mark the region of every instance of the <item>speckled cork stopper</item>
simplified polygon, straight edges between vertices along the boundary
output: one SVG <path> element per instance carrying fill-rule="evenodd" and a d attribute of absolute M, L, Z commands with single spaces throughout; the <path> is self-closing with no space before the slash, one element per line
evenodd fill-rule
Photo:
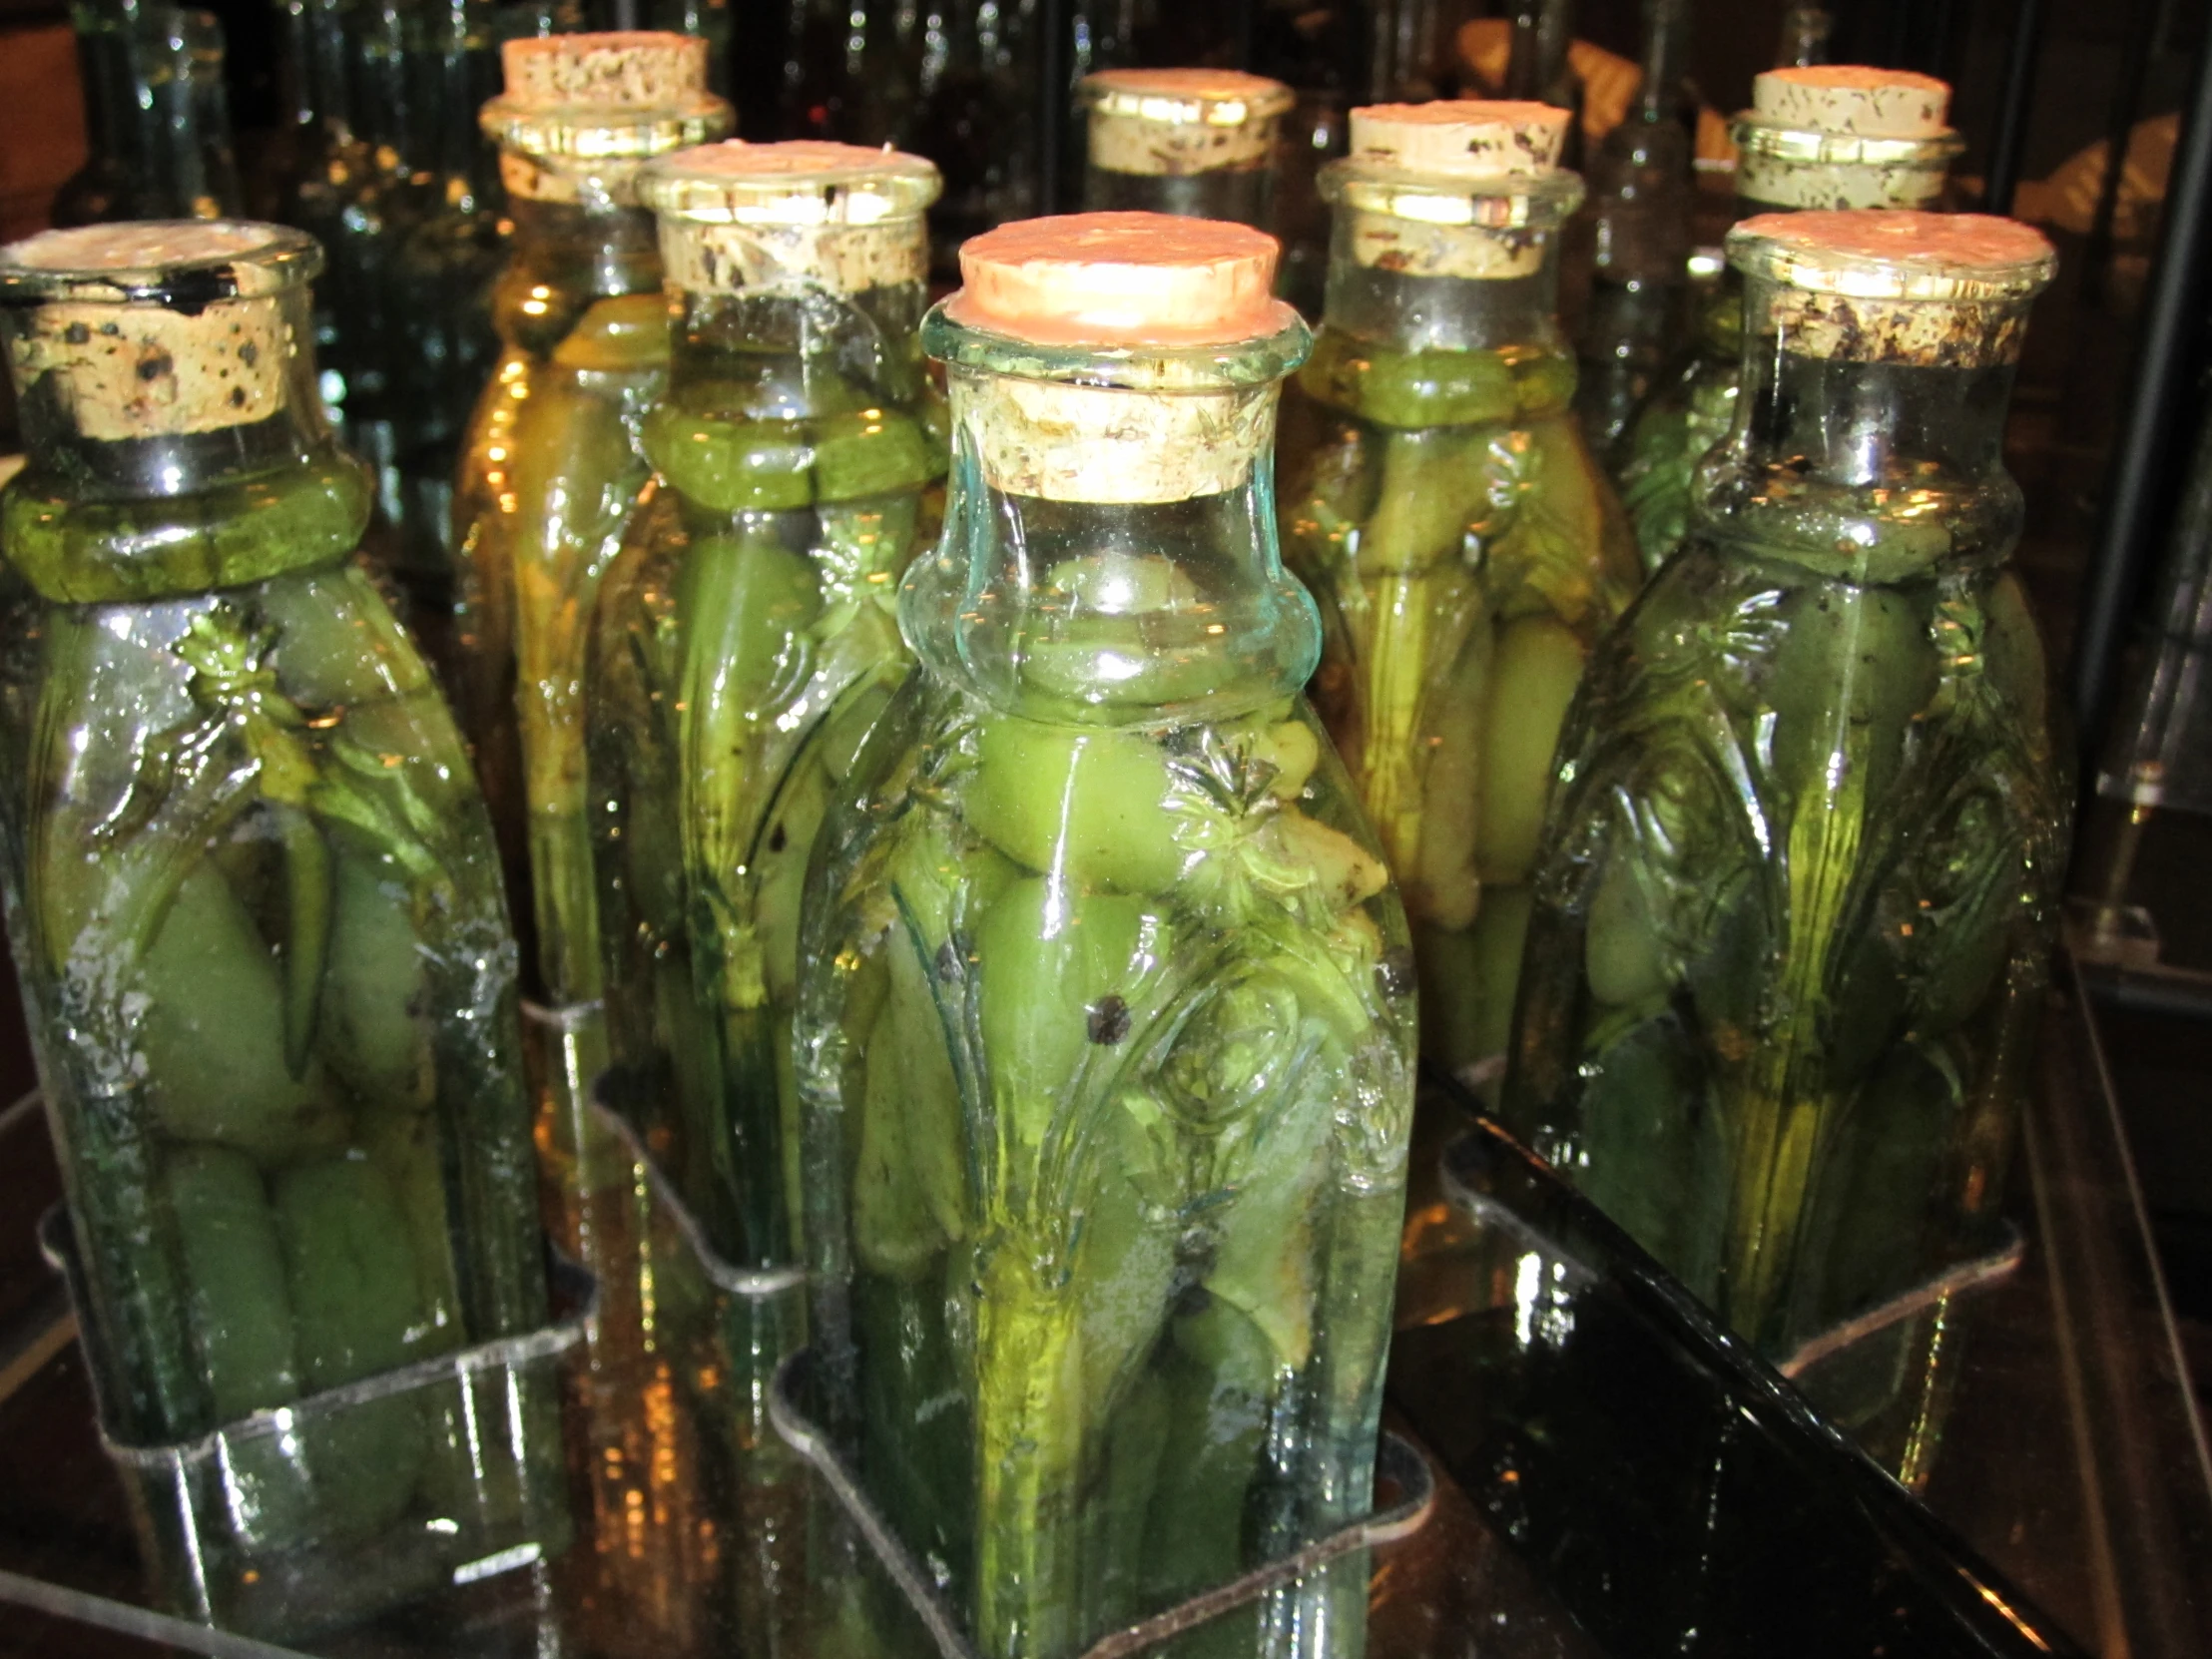
<path fill-rule="evenodd" d="M 708 43 L 703 38 L 661 31 L 621 31 L 531 37 L 504 42 L 501 51 L 505 99 L 514 109 L 542 111 L 583 107 L 612 112 L 668 109 L 706 88 Z"/>
<path fill-rule="evenodd" d="M 1270 162 L 1281 117 L 1296 101 L 1283 83 L 1235 70 L 1174 69 L 1108 70 L 1085 77 L 1079 93 L 1089 108 L 1088 157 L 1091 167 L 1117 174 L 1160 177 L 1258 169 Z"/>
<path fill-rule="evenodd" d="M 1524 189 L 1565 179 L 1557 167 L 1572 113 L 1534 102 L 1464 100 L 1371 106 L 1351 111 L 1351 168 L 1380 170 L 1342 192 L 1354 259 L 1363 266 L 1417 276 L 1494 279 L 1528 276 L 1541 269 L 1546 254 L 1542 242 L 1523 233 L 1530 216 Z M 1456 202 L 1448 198 L 1454 188 L 1470 193 Z"/>
<path fill-rule="evenodd" d="M 1272 337 L 1295 325 L 1295 313 L 1270 294 L 1278 249 L 1274 239 L 1241 225 L 1139 213 L 1099 213 L 1015 223 L 971 240 L 959 252 L 965 286 L 944 303 L 947 316 L 959 323 L 1042 345 L 1181 349 Z M 1058 500 L 1124 504 L 1184 500 L 1241 487 L 1273 437 L 1278 385 L 1167 393 L 1082 386 L 1016 376 L 961 373 L 952 377 L 954 415 L 974 439 L 988 483 L 1010 493 Z"/>
<path fill-rule="evenodd" d="M 1356 160 L 1456 180 L 1483 180 L 1547 172 L 1558 165 L 1572 112 L 1536 102 L 1463 100 L 1412 104 L 1385 104 L 1353 109 L 1350 120 L 1351 154 Z"/>
<path fill-rule="evenodd" d="M 1867 138 L 1920 139 L 1945 133 L 1951 88 L 1939 79 L 1912 72 L 1852 65 L 1777 68 L 1754 77 L 1753 114 L 1760 120 L 1779 126 Z"/>
<path fill-rule="evenodd" d="M 44 381 L 82 435 L 99 442 L 209 432 L 266 420 L 287 403 L 291 359 L 298 348 L 280 294 L 312 273 L 312 245 L 293 233 L 246 222 L 141 222 L 49 232 L 0 251 L 0 274 L 51 273 L 50 297 L 34 305 L 11 344 L 9 368 L 20 395 Z M 208 271 L 207 285 L 226 296 L 197 302 L 190 312 L 129 294 L 180 271 Z M 299 269 L 257 268 L 256 255 L 278 254 Z"/>
<path fill-rule="evenodd" d="M 501 148 L 501 177 L 508 196 L 526 201 L 628 205 L 639 162 L 727 134 L 735 118 L 729 104 L 707 90 L 707 43 L 699 38 L 657 30 L 532 37 L 508 42 L 501 47 L 506 89 L 482 108 L 481 125 Z"/>
<path fill-rule="evenodd" d="M 689 149 L 649 164 L 638 176 L 638 198 L 658 214 L 666 280 L 683 292 L 732 292 L 785 279 L 814 280 L 844 292 L 927 280 L 926 207 L 941 193 L 941 181 L 933 164 L 902 152 L 805 140 L 763 145 L 734 141 Z"/>
<path fill-rule="evenodd" d="M 1746 274 L 1779 283 L 1767 302 L 1766 319 L 1793 353 L 1824 358 L 1943 366 L 1981 366 L 2015 360 L 2026 326 L 2026 303 L 2055 273 L 2055 253 L 2039 232 L 2017 222 L 1992 216 L 1887 212 L 1815 212 L 1759 216 L 1742 222 L 1728 234 L 1729 258 Z"/>
<path fill-rule="evenodd" d="M 1754 108 L 1739 118 L 1732 132 L 1739 151 L 1738 195 L 1755 204 L 1818 210 L 1928 207 L 1940 196 L 1949 164 L 1963 144 L 1945 124 L 1951 90 L 1944 82 L 1912 72 L 1844 65 L 1771 70 L 1755 78 Z"/>

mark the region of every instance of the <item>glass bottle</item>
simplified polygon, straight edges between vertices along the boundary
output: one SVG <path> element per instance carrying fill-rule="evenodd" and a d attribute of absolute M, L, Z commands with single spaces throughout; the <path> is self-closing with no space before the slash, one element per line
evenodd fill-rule
<path fill-rule="evenodd" d="M 1549 105 L 1465 101 L 1354 110 L 1352 156 L 1322 174 L 1336 220 L 1325 322 L 1286 419 L 1281 456 L 1285 557 L 1321 603 L 1325 645 L 1314 699 L 1345 757 L 1402 887 L 1420 961 L 1422 1053 L 1445 1066 L 1493 1076 L 1505 1042 L 1556 734 L 1590 648 L 1634 592 L 1639 574 L 1619 507 L 1591 460 L 1570 406 L 1576 371 L 1554 317 L 1558 232 L 1582 195 L 1578 178 L 1552 165 L 1570 115 Z"/>
<path fill-rule="evenodd" d="M 1083 79 L 1078 97 L 1089 113 L 1084 208 L 1093 211 L 1147 211 L 1240 223 L 1272 231 L 1277 129 L 1295 98 L 1281 83 L 1239 72 L 1197 69 L 1104 69 Z"/>
<path fill-rule="evenodd" d="M 1933 208 L 1963 141 L 1944 125 L 1950 91 L 1944 83 L 1914 72 L 1847 66 L 1772 69 L 1754 78 L 1754 108 L 1738 118 L 1732 133 L 1738 148 L 1737 192 L 1741 215 L 1810 209 Z M 1691 481 L 1697 462 L 1729 430 L 1738 393 L 1743 301 L 1742 277 L 1731 267 L 1700 306 L 1696 359 L 1652 396 L 1627 430 L 1616 473 L 1646 571 L 1655 570 L 1681 544 L 1691 517 Z"/>
<path fill-rule="evenodd" d="M 489 287 L 505 253 L 495 151 L 480 129 L 478 111 L 499 89 L 492 0 L 436 0 L 401 13 L 402 71 L 411 125 L 404 191 L 412 199 L 406 215 L 392 224 L 384 259 L 377 354 L 386 362 L 388 392 L 370 433 L 356 420 L 364 451 L 376 467 L 378 503 L 389 532 L 387 569 L 406 592 L 408 619 L 436 663 L 450 661 L 453 572 L 450 547 L 455 472 L 462 430 L 486 381 L 497 341 L 490 319 Z"/>
<path fill-rule="evenodd" d="M 1301 692 L 1320 647 L 1312 603 L 1276 560 L 1269 460 L 1277 385 L 1307 352 L 1306 327 L 1270 294 L 1274 242 L 1241 226 L 1117 213 L 1010 225 L 961 249 L 966 286 L 924 321 L 923 344 L 948 365 L 954 438 L 945 538 L 902 585 L 900 628 L 918 660 L 833 805 L 807 893 L 796 1056 L 806 1112 L 813 1337 L 865 1488 L 915 1554 L 930 1561 L 989 1659 L 1068 1654 L 1119 1622 L 1220 1582 L 1368 1508 L 1411 1102 L 1413 1007 L 1403 917 L 1345 775 Z M 1267 1653 L 1358 1652 L 1366 1569 L 1349 1561 L 1263 1600 L 1255 1636 Z"/>
<path fill-rule="evenodd" d="M 510 892 L 529 921 L 535 994 L 559 1008 L 597 998 L 602 964 L 594 930 L 568 921 L 590 913 L 589 864 L 573 858 L 563 812 L 539 850 L 534 805 L 577 800 L 584 778 L 583 671 L 596 588 L 650 469 L 640 446 L 643 419 L 665 381 L 669 322 L 652 217 L 635 199 L 636 170 L 647 160 L 728 132 L 731 109 L 706 91 L 705 42 L 669 33 L 577 33 L 515 40 L 502 45 L 506 92 L 482 108 L 483 128 L 496 142 L 514 232 L 490 301 L 501 352 L 470 419 L 456 483 L 452 539 L 457 564 L 448 691 L 476 756 L 506 859 Z M 523 723 L 541 727 L 533 778 L 524 765 Z"/>
<path fill-rule="evenodd" d="M 1586 173 L 1591 196 L 1588 216 L 1595 241 L 1590 292 L 1577 337 L 1579 373 L 1576 404 L 1592 447 L 1607 460 L 1651 390 L 1677 362 L 1683 331 L 1690 249 L 1691 131 L 1682 118 L 1691 16 L 1688 0 L 1645 0 L 1642 77 L 1637 97 L 1624 119 L 1600 140 Z"/>
<path fill-rule="evenodd" d="M 1692 535 L 1599 650 L 1562 741 L 1554 806 L 1505 1095 L 1507 1122 L 1772 1359 L 1987 1246 L 2041 1005 L 2067 847 L 2070 790 L 2044 714 L 2044 653 L 2008 557 L 2020 531 L 2021 495 L 2000 461 L 2005 410 L 2030 300 L 2054 270 L 2043 238 L 2006 220 L 1897 212 L 1754 217 L 1731 231 L 1728 251 L 1745 286 L 1744 391 L 1724 442 L 1700 462 Z"/>
<path fill-rule="evenodd" d="M 15 595 L 0 708 L 8 787 L 0 806 L 9 923 L 89 1294 L 84 1342 L 115 1431 L 133 1443 L 179 1442 L 248 1414 L 541 1324 L 546 1314 L 527 1103 L 518 1063 L 513 955 L 488 829 L 458 736 L 419 657 L 351 556 L 370 508 L 367 479 L 331 438 L 315 395 L 307 284 L 321 257 L 309 238 L 275 227 L 219 220 L 52 232 L 0 252 L 0 303 L 31 459 L 0 500 Z M 401 1395 L 380 1407 L 300 1419 L 333 1477 L 315 1524 L 373 1534 L 452 1477 L 468 1451 Z M 231 1501 L 256 1505 L 256 1470 L 240 1469 Z"/>
<path fill-rule="evenodd" d="M 280 146 L 283 155 L 276 190 L 276 213 L 282 222 L 312 235 L 325 251 L 326 265 L 315 289 L 314 333 L 321 399 L 333 425 L 348 440 L 355 406 L 379 392 L 385 366 L 374 350 L 372 321 L 380 301 L 373 279 L 385 231 L 387 181 L 361 116 L 348 23 L 352 0 L 278 0 L 290 118 Z"/>
<path fill-rule="evenodd" d="M 60 188 L 50 212 L 51 223 L 62 228 L 130 220 L 221 217 L 240 211 L 240 189 L 223 79 L 224 44 L 221 26 L 212 13 L 182 8 L 165 0 L 86 0 L 73 9 L 89 154 L 86 164 Z"/>
<path fill-rule="evenodd" d="M 941 510 L 945 420 L 915 339 L 927 296 L 927 208 L 940 188 L 935 168 L 913 156 L 818 141 L 702 147 L 651 165 L 639 194 L 658 214 L 676 336 L 667 393 L 645 420 L 654 480 L 600 591 L 589 669 L 589 787 L 547 799 L 538 788 L 569 774 L 539 758 L 549 721 L 530 707 L 529 616 L 524 615 L 524 749 L 532 780 L 533 848 L 542 892 L 577 895 L 578 915 L 560 920 L 563 937 L 603 942 L 614 1099 L 634 1119 L 720 1254 L 761 1267 L 795 1260 L 799 1132 L 788 1059 L 798 962 L 799 897 L 825 805 L 908 664 L 891 611 L 898 581 L 915 549 L 934 539 Z"/>
<path fill-rule="evenodd" d="M 1824 4 L 1791 4 L 1785 11 L 1779 35 L 1775 61 L 1776 66 L 1804 68 L 1826 64 L 1829 60 L 1829 48 L 1835 25 L 1834 16 Z"/>

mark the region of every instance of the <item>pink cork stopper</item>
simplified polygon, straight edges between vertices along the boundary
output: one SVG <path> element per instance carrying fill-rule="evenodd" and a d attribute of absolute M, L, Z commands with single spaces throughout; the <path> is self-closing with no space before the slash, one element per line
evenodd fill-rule
<path fill-rule="evenodd" d="M 1013 223 L 968 241 L 959 251 L 964 286 L 947 304 L 947 314 L 962 324 L 1041 343 L 1183 346 L 1220 343 L 1271 336 L 1286 326 L 1291 313 L 1271 296 L 1279 246 L 1271 236 L 1241 225 L 1147 213 L 1092 213 Z"/>

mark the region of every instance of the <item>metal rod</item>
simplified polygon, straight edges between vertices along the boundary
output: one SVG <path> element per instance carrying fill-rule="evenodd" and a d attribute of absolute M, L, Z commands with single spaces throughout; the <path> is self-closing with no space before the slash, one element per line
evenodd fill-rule
<path fill-rule="evenodd" d="M 2132 14 L 2106 131 L 2107 152 L 2096 205 L 2083 259 L 2083 298 L 2093 304 L 2101 294 L 2111 258 L 2114 222 L 2134 125 L 2139 114 L 2151 60 L 2151 47 L 2154 36 L 2155 6 L 2151 0 L 2138 0 Z"/>
<path fill-rule="evenodd" d="M 2199 53 L 2188 115 L 2178 144 L 2167 203 L 2165 229 L 2150 286 L 2134 383 L 2118 441 L 2090 583 L 2074 643 L 2073 702 L 2084 753 L 2092 756 L 2106 710 L 2119 647 L 2157 527 L 2157 485 L 2178 407 L 2192 379 L 2198 323 L 2203 310 L 2208 212 L 2212 212 L 2212 36 Z"/>
<path fill-rule="evenodd" d="M 2018 184 L 2027 133 L 2027 115 L 2032 103 L 2040 58 L 2045 17 L 2045 0 L 2019 0 L 1994 134 L 1991 143 L 1985 207 L 1992 214 L 2009 216 Z"/>
<path fill-rule="evenodd" d="M 1036 16 L 1039 30 L 1039 121 L 1038 156 L 1040 172 L 1038 214 L 1049 215 L 1059 213 L 1062 189 L 1063 153 L 1071 117 L 1071 91 L 1068 72 L 1069 30 L 1068 0 L 1039 0 Z"/>

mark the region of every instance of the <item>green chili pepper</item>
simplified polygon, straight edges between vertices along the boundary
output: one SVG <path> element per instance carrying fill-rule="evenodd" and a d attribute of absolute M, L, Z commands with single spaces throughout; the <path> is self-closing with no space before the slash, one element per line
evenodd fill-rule
<path fill-rule="evenodd" d="M 167 1162 L 167 1189 L 183 1245 L 186 1273 L 192 1288 L 192 1320 L 219 1422 L 231 1422 L 259 1409 L 286 1404 L 300 1392 L 283 1256 L 261 1174 L 247 1156 L 218 1146 L 187 1146 L 173 1151 Z"/>
<path fill-rule="evenodd" d="M 250 1154 L 267 1167 L 335 1148 L 346 1134 L 345 1116 L 326 1100 L 317 1069 L 295 1079 L 286 1060 L 283 996 L 275 958 L 216 866 L 204 862 L 180 884 L 137 977 L 146 1002 L 137 1035 L 162 1127 L 175 1138 L 218 1143 Z"/>

